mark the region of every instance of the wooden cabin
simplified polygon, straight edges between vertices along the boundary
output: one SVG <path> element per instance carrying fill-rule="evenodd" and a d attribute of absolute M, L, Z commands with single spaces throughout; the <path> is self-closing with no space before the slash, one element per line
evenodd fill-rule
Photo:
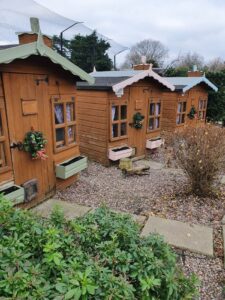
<path fill-rule="evenodd" d="M 196 124 L 197 120 L 196 115 L 200 118 L 202 123 L 205 120 L 208 90 L 210 88 L 216 90 L 216 87 L 204 77 L 164 78 L 158 74 L 159 69 L 152 69 L 152 66 L 147 64 L 134 66 L 134 70 L 121 71 L 94 72 L 90 74 L 95 78 L 95 85 L 89 85 L 84 82 L 77 82 L 78 94 L 78 128 L 80 140 L 80 148 L 81 152 L 96 161 L 100 162 L 105 165 L 124 157 L 134 156 L 139 157 L 146 155 L 148 149 L 154 149 L 162 145 L 164 133 L 170 132 L 186 124 Z M 187 115 L 194 106 L 196 110 L 194 117 L 189 119 Z"/>
<path fill-rule="evenodd" d="M 154 143 L 161 143 L 160 132 L 163 105 L 163 93 L 175 90 L 175 87 L 162 77 L 152 70 L 151 66 L 144 70 L 112 71 L 91 73 L 95 80 L 95 85 L 89 85 L 83 82 L 77 83 L 78 93 L 78 114 L 80 145 L 81 153 L 83 153 L 92 159 L 106 165 L 111 161 L 117 160 L 123 157 L 134 155 L 139 157 L 146 154 L 146 145 L 151 148 Z"/>
<path fill-rule="evenodd" d="M 208 99 L 208 94 L 210 90 L 217 91 L 218 89 L 215 85 L 210 82 L 203 74 L 203 73 L 196 70 L 188 72 L 188 77 L 170 77 L 164 78 L 168 81 L 175 86 L 175 92 L 164 92 L 164 104 L 162 113 L 163 115 L 161 127 L 162 131 L 166 134 L 182 128 L 186 125 L 190 126 L 194 126 L 204 124 L 206 120 L 206 115 Z"/>
<path fill-rule="evenodd" d="M 77 130 L 77 99 L 76 80 L 85 80 L 91 84 L 95 81 L 91 76 L 51 49 L 51 39 L 47 36 L 41 34 L 37 19 L 31 19 L 31 32 L 19 34 L 19 45 L 5 46 L 0 51 L 0 192 L 16 203 L 22 203 L 26 207 L 30 207 L 55 193 L 55 190 L 63 188 L 75 181 L 80 170 L 84 168 L 87 162 L 85 157 L 80 156 L 79 141 Z M 47 142 L 42 152 L 42 158 L 46 155 L 48 159 L 32 159 L 31 153 L 24 151 L 24 138 L 29 133 L 41 133 Z M 44 140 L 40 140 L 44 145 Z"/>

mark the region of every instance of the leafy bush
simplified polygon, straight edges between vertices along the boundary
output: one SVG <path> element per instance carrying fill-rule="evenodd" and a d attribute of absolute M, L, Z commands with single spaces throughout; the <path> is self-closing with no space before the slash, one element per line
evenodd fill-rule
<path fill-rule="evenodd" d="M 195 128 L 191 127 L 187 127 L 175 133 L 174 142 L 175 155 L 179 165 L 185 172 L 189 179 L 193 193 L 200 196 L 206 196 L 213 191 L 213 185 L 219 174 L 225 167 L 225 129 L 207 123 L 205 126 L 200 126 Z"/>
<path fill-rule="evenodd" d="M 176 256 L 168 245 L 159 237 L 154 235 L 148 238 L 139 238 L 139 226 L 127 216 L 113 213 L 105 208 L 101 208 L 83 218 L 66 222 L 59 210 L 54 213 L 50 220 L 44 220 L 27 212 L 12 208 L 9 202 L 0 198 L 0 295 L 6 299 L 29 299 L 36 300 L 53 299 L 57 300 L 78 299 L 130 299 L 152 299 L 156 300 L 169 299 L 173 300 L 192 299 L 196 292 L 197 281 L 195 276 L 185 277 L 176 264 Z"/>

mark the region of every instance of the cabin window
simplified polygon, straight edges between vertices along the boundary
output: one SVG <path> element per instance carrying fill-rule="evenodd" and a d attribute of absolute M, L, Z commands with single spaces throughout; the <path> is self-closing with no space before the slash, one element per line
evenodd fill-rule
<path fill-rule="evenodd" d="M 10 152 L 8 140 L 7 131 L 7 124 L 5 112 L 4 103 L 3 99 L 0 98 L 0 172 L 3 172 L 7 170 L 10 165 Z"/>
<path fill-rule="evenodd" d="M 112 104 L 111 107 L 111 139 L 118 139 L 123 138 L 127 136 L 127 128 L 128 130 L 127 121 L 127 104 L 125 103 L 121 103 L 123 104 Z"/>
<path fill-rule="evenodd" d="M 55 145 L 55 150 L 63 150 L 67 148 L 76 143 L 76 127 L 77 129 L 76 123 L 75 104 L 75 100 L 73 96 L 71 99 L 63 99 L 65 100 L 58 99 L 54 99 L 53 104 L 54 127 Z"/>
<path fill-rule="evenodd" d="M 201 99 L 199 100 L 198 113 L 198 118 L 201 120 L 205 120 L 206 116 L 207 100 L 203 100 Z"/>
<path fill-rule="evenodd" d="M 149 111 L 148 126 L 148 130 L 151 131 L 156 130 L 160 128 L 161 110 L 161 102 L 152 102 L 152 100 L 149 104 Z"/>
<path fill-rule="evenodd" d="M 187 107 L 186 101 L 181 101 L 183 102 L 178 102 L 177 112 L 176 123 L 178 125 L 183 124 L 185 123 L 186 109 L 186 105 Z"/>

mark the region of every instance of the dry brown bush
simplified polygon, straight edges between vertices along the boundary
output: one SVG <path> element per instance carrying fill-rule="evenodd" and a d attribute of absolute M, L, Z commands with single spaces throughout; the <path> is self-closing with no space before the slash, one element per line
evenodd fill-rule
<path fill-rule="evenodd" d="M 175 157 L 180 168 L 182 168 L 188 177 L 193 193 L 199 196 L 207 196 L 208 194 L 213 192 L 213 187 L 219 174 L 225 169 L 225 129 L 211 124 L 207 124 L 204 126 L 200 126 L 194 128 L 190 126 L 176 132 L 174 136 L 173 143 L 175 153 Z"/>

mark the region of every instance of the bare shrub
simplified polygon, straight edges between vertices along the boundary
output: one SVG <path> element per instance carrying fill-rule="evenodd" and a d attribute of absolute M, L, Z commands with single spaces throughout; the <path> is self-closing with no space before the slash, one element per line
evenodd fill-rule
<path fill-rule="evenodd" d="M 176 132 L 173 140 L 173 144 L 175 153 L 175 157 L 180 168 L 183 169 L 188 177 L 193 193 L 199 196 L 206 196 L 213 191 L 213 186 L 220 173 L 225 167 L 225 129 L 211 124 L 207 124 L 204 126 L 200 126 L 194 128 L 190 126 Z"/>

